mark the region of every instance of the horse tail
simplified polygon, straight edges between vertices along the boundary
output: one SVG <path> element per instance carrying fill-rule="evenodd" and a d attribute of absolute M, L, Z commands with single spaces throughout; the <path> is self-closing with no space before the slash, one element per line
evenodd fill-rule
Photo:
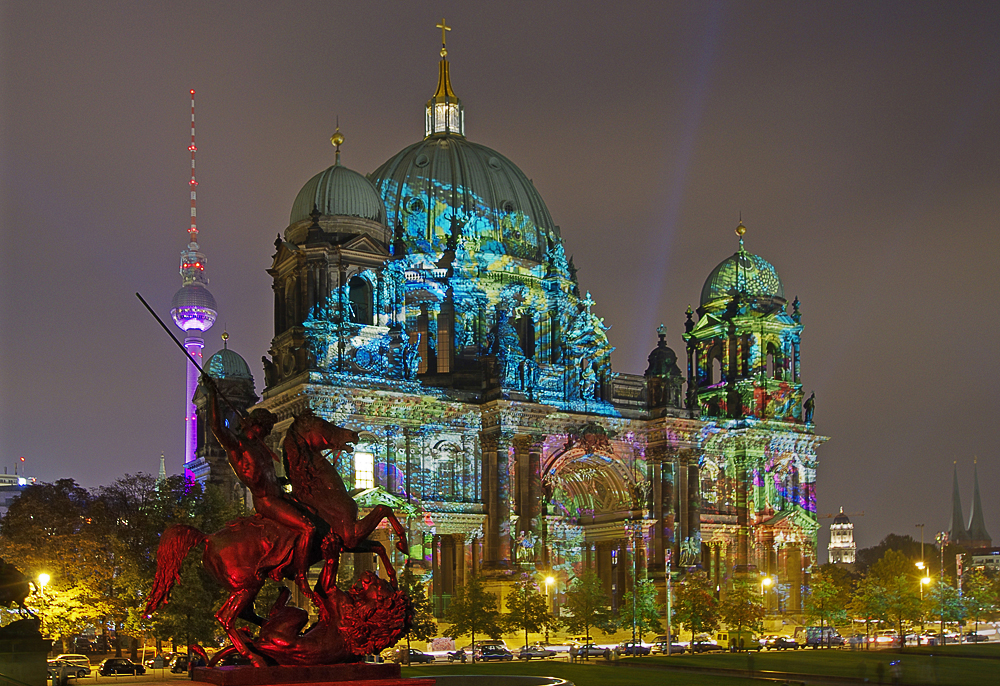
<path fill-rule="evenodd" d="M 191 549 L 198 545 L 204 546 L 208 539 L 205 534 L 193 527 L 185 525 L 173 525 L 163 534 L 157 551 L 157 569 L 146 607 L 146 614 L 150 615 L 159 607 L 168 602 L 171 589 L 179 578 L 183 563 Z"/>

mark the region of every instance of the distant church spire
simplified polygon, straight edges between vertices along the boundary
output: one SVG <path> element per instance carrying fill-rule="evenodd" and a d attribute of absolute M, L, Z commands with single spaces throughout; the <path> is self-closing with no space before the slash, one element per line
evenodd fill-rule
<path fill-rule="evenodd" d="M 447 59 L 446 32 L 451 30 L 443 18 L 441 23 L 436 25 L 442 32 L 442 47 L 440 51 L 439 76 L 437 88 L 433 96 L 426 104 L 425 117 L 425 138 L 434 135 L 447 134 L 464 136 L 464 111 L 460 100 L 453 91 L 450 81 L 449 64 Z"/>
<path fill-rule="evenodd" d="M 968 537 L 975 547 L 991 547 L 992 540 L 985 527 L 980 496 L 978 481 L 977 467 L 974 461 L 974 490 L 972 507 L 968 527 Z"/>
<path fill-rule="evenodd" d="M 969 537 L 964 525 L 964 517 L 961 504 L 960 495 L 957 477 L 957 462 L 953 472 L 953 486 L 952 505 L 953 509 L 949 528 L 950 534 L 950 540 L 957 543 L 967 541 Z"/>

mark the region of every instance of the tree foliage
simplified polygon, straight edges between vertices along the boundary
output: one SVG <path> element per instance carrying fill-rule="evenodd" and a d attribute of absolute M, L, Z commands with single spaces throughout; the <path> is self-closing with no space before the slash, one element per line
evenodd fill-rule
<path fill-rule="evenodd" d="M 741 632 L 745 627 L 757 632 L 763 631 L 763 620 L 765 612 L 761 596 L 760 587 L 757 583 L 745 578 L 736 578 L 719 608 L 719 613 L 729 629 L 736 629 Z"/>
<path fill-rule="evenodd" d="M 546 596 L 540 591 L 536 582 L 529 575 L 522 575 L 515 583 L 505 599 L 507 613 L 504 619 L 508 630 L 524 631 L 525 646 L 528 645 L 528 632 L 537 632 L 551 622 Z"/>
<path fill-rule="evenodd" d="M 840 587 L 826 574 L 819 572 L 813 575 L 805 605 L 806 616 L 812 621 L 818 622 L 821 627 L 832 626 L 846 619 L 847 613 L 847 606 Z"/>
<path fill-rule="evenodd" d="M 641 641 L 643 635 L 649 633 L 661 633 L 663 629 L 661 618 L 664 613 L 664 608 L 659 602 L 659 593 L 651 579 L 643 579 L 638 581 L 635 587 L 624 594 L 615 623 L 618 629 L 630 629 L 633 625 L 633 602 L 634 600 L 635 623 L 637 634 L 637 638 Z"/>
<path fill-rule="evenodd" d="M 870 567 L 868 576 L 874 584 L 882 589 L 885 618 L 897 626 L 898 635 L 903 636 L 903 622 L 920 619 L 919 582 L 915 573 L 916 569 L 911 560 L 904 553 L 894 550 L 888 550 L 883 557 Z"/>
<path fill-rule="evenodd" d="M 431 600 L 428 596 L 426 586 L 419 577 L 413 573 L 411 566 L 407 563 L 399 577 L 401 588 L 409 597 L 414 613 L 412 624 L 408 636 L 408 640 L 413 639 L 420 641 L 428 641 L 437 634 L 437 622 L 433 615 L 433 608 Z"/>
<path fill-rule="evenodd" d="M 718 602 L 714 594 L 714 589 L 704 572 L 694 572 L 688 574 L 682 583 L 678 584 L 675 599 L 674 610 L 677 621 L 683 623 L 691 633 L 693 643 L 698 633 L 713 632 L 718 628 L 720 615 Z"/>
<path fill-rule="evenodd" d="M 486 591 L 482 581 L 478 576 L 467 577 L 465 586 L 457 587 L 444 618 L 451 624 L 451 631 L 456 637 L 470 634 L 473 647 L 473 662 L 475 659 L 475 634 L 486 634 L 494 639 L 499 639 L 504 629 L 501 618 L 496 594 Z"/>
<path fill-rule="evenodd" d="M 593 570 L 587 570 L 573 581 L 566 594 L 566 607 L 570 614 L 564 621 L 571 632 L 584 634 L 589 644 L 591 630 L 596 628 L 605 633 L 612 630 L 614 625 L 610 610 L 610 599 L 604 590 L 602 581 Z"/>

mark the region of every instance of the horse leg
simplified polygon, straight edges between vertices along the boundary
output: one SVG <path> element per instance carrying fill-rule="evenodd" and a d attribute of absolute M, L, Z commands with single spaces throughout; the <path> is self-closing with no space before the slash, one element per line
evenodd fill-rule
<path fill-rule="evenodd" d="M 216 618 L 223 626 L 234 647 L 257 667 L 264 667 L 268 665 L 263 657 L 251 651 L 240 631 L 235 626 L 235 621 L 248 607 L 252 607 L 253 602 L 263 585 L 263 581 L 255 581 L 253 585 L 237 589 L 228 598 L 216 614 Z"/>
<path fill-rule="evenodd" d="M 349 551 L 351 552 L 374 553 L 379 557 L 385 569 L 393 588 L 398 588 L 397 577 L 396 572 L 389 559 L 385 548 L 379 541 L 373 540 L 362 540 L 356 548 Z"/>
<path fill-rule="evenodd" d="M 405 530 L 394 514 L 391 508 L 385 505 L 376 505 L 368 515 L 355 523 L 355 541 L 345 541 L 346 547 L 351 548 L 360 541 L 365 539 L 375 530 L 382 520 L 387 519 L 397 535 L 396 548 L 406 556 L 409 549 Z"/>

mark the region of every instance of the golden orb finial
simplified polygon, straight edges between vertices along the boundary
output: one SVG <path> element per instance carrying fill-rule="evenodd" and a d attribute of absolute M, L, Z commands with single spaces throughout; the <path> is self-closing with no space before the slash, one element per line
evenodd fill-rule
<path fill-rule="evenodd" d="M 344 142 L 345 138 L 339 129 L 339 115 L 337 118 L 337 123 L 335 133 L 331 137 L 330 142 L 336 147 L 336 164 L 340 164 L 340 147 Z"/>
<path fill-rule="evenodd" d="M 228 332 L 227 331 L 223 331 L 221 335 L 224 345 L 224 349 L 227 349 L 227 344 L 229 336 Z"/>
<path fill-rule="evenodd" d="M 744 224 L 743 224 L 741 220 L 735 230 L 735 232 L 738 236 L 742 238 L 744 234 L 745 234 L 747 230 Z"/>

